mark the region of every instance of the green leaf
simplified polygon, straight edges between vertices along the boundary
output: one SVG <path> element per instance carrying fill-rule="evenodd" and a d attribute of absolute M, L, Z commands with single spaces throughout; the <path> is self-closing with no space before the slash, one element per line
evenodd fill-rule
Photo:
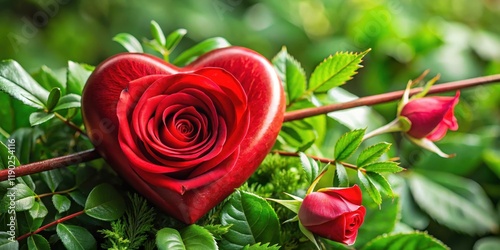
<path fill-rule="evenodd" d="M 233 225 L 227 234 L 223 235 L 223 239 L 222 244 L 229 249 L 235 249 L 254 244 L 258 242 L 275 244 L 279 243 L 280 233 L 280 226 L 278 218 L 272 207 L 262 198 L 250 193 L 242 191 L 236 191 L 224 206 L 221 213 L 221 225 Z"/>
<path fill-rule="evenodd" d="M 342 161 L 350 157 L 357 149 L 361 143 L 365 132 L 365 129 L 356 129 L 358 130 L 353 130 L 342 135 L 337 142 L 336 141 L 335 148 L 334 157 L 336 161 Z"/>
<path fill-rule="evenodd" d="M 57 225 L 56 230 L 57 234 L 66 248 L 67 249 L 77 250 L 96 249 L 96 242 L 93 236 L 84 228 L 79 226 L 71 225 L 67 225 L 61 223 Z"/>
<path fill-rule="evenodd" d="M 35 128 L 20 128 L 11 133 L 9 140 L 15 140 L 15 154 L 18 159 L 20 163 L 25 164 L 30 163 L 32 159 L 35 146 L 35 142 L 41 134 L 41 131 Z"/>
<path fill-rule="evenodd" d="M 0 232 L 0 249 L 10 250 L 11 249 L 19 249 L 19 242 L 16 240 L 13 241 L 10 239 L 14 238 L 14 239 L 16 238 L 12 236 L 6 232 Z"/>
<path fill-rule="evenodd" d="M 376 237 L 393 231 L 399 218 L 400 202 L 398 197 L 392 198 L 384 197 L 382 205 L 378 205 L 369 201 L 367 196 L 364 200 L 369 202 L 363 202 L 366 208 L 366 212 L 362 226 L 358 230 L 358 236 L 354 245 L 354 247 L 358 248 L 364 245 L 368 242 L 372 240 Z"/>
<path fill-rule="evenodd" d="M 47 90 L 51 90 L 54 88 L 58 88 L 60 89 L 62 94 L 64 94 L 66 90 L 66 88 L 65 79 L 59 76 L 63 76 L 61 74 L 57 74 L 45 65 L 40 67 L 37 71 L 32 74 L 33 79 L 38 82 L 41 86 Z"/>
<path fill-rule="evenodd" d="M 30 115 L 29 119 L 31 126 L 35 126 L 46 122 L 55 117 L 55 114 L 51 113 L 41 112 L 35 112 Z"/>
<path fill-rule="evenodd" d="M 29 236 L 27 240 L 28 249 L 33 250 L 50 250 L 51 248 L 49 243 L 43 236 L 36 234 Z"/>
<path fill-rule="evenodd" d="M 168 35 L 166 39 L 165 48 L 170 51 L 174 50 L 175 48 L 186 34 L 188 30 L 184 29 L 177 29 Z"/>
<path fill-rule="evenodd" d="M 500 245 L 500 238 L 498 237 L 493 237 L 492 236 L 488 237 L 482 238 L 477 241 L 476 242 L 473 247 L 474 250 L 497 250 Z"/>
<path fill-rule="evenodd" d="M 209 231 L 199 225 L 193 224 L 181 230 L 180 233 L 186 249 L 199 249 L 216 250 L 218 249 L 217 244 L 214 238 Z"/>
<path fill-rule="evenodd" d="M 58 194 L 56 194 L 52 196 L 52 201 L 54 206 L 60 214 L 61 213 L 68 211 L 71 206 L 71 201 L 65 196 Z"/>
<path fill-rule="evenodd" d="M 90 216 L 97 219 L 105 221 L 112 221 L 117 219 L 123 215 L 125 208 L 125 204 L 124 200 L 118 191 L 114 187 L 109 184 L 105 184 L 101 184 L 95 187 L 90 193 L 85 204 L 85 213 Z"/>
<path fill-rule="evenodd" d="M 391 197 L 394 197 L 394 193 L 390 184 L 386 178 L 382 175 L 378 173 L 374 172 L 367 172 L 366 174 L 371 181 L 374 182 L 380 186 L 385 193 Z"/>
<path fill-rule="evenodd" d="M 30 215 L 33 219 L 40 218 L 44 218 L 48 213 L 48 211 L 46 207 L 41 200 L 39 201 L 34 203 L 32 207 L 29 209 L 29 213 Z"/>
<path fill-rule="evenodd" d="M 46 106 L 46 110 L 49 112 L 53 110 L 58 103 L 61 96 L 61 90 L 58 88 L 53 88 L 50 92 L 48 98 Z"/>
<path fill-rule="evenodd" d="M 398 162 L 385 161 L 383 162 L 377 162 L 368 164 L 363 167 L 367 172 L 375 172 L 380 173 L 385 172 L 392 173 L 396 173 L 400 172 L 404 170 L 405 169 L 401 167 L 400 168 Z"/>
<path fill-rule="evenodd" d="M 271 247 L 269 243 L 262 244 L 260 243 L 256 243 L 256 244 L 244 246 L 243 250 L 278 250 L 281 248 L 277 245 L 271 245 Z"/>
<path fill-rule="evenodd" d="M 308 91 L 311 92 L 320 93 L 325 92 L 335 87 L 342 85 L 348 80 L 352 79 L 352 77 L 361 66 L 362 58 L 371 50 L 367 50 L 360 53 L 353 53 L 341 52 L 329 57 L 316 67 L 311 76 L 309 82 Z"/>
<path fill-rule="evenodd" d="M 35 194 L 29 187 L 24 184 L 17 184 L 9 190 L 0 202 L 0 212 L 4 213 L 8 211 L 9 204 L 13 201 L 15 204 L 15 211 L 23 211 L 28 210 L 34 206 L 35 202 Z"/>
<path fill-rule="evenodd" d="M 377 250 L 381 249 L 388 250 L 401 250 L 399 249 L 412 250 L 428 249 L 437 250 L 445 250 L 450 249 L 438 240 L 429 235 L 425 233 L 419 232 L 415 232 L 413 233 L 406 233 L 388 234 L 380 236 L 376 238 L 360 249 L 363 250 Z"/>
<path fill-rule="evenodd" d="M 281 80 L 286 94 L 287 106 L 298 98 L 302 96 L 306 89 L 306 77 L 305 72 L 300 63 L 287 52 L 286 47 L 283 47 L 282 49 L 272 60 L 273 65 Z"/>
<path fill-rule="evenodd" d="M 200 56 L 213 50 L 230 46 L 229 42 L 227 42 L 224 38 L 220 37 L 216 37 L 214 38 L 210 38 L 203 41 L 190 48 L 182 53 L 174 60 L 173 64 L 181 67 L 186 65 L 198 58 Z"/>
<path fill-rule="evenodd" d="M 341 164 L 337 162 L 336 163 L 336 175 L 339 181 L 338 186 L 341 187 L 349 187 L 349 178 L 346 170 L 344 166 Z"/>
<path fill-rule="evenodd" d="M 282 145 L 283 149 L 289 151 L 304 151 L 311 147 L 314 143 L 317 137 L 315 130 L 313 125 L 308 122 L 304 120 L 297 120 L 289 122 L 283 124 L 279 134 L 278 140 Z"/>
<path fill-rule="evenodd" d="M 381 142 L 374 145 L 368 147 L 363 150 L 358 157 L 357 161 L 357 165 L 358 167 L 362 167 L 368 164 L 372 163 L 376 161 L 384 154 L 390 149 L 391 145 L 390 143 L 385 142 Z"/>
<path fill-rule="evenodd" d="M 157 232 L 156 239 L 156 246 L 157 246 L 159 250 L 186 250 L 180 234 L 178 231 L 172 228 L 163 228 Z"/>
<path fill-rule="evenodd" d="M 299 222 L 299 228 L 302 233 L 315 245 L 318 250 L 322 250 L 321 249 L 313 233 L 308 230 Z"/>
<path fill-rule="evenodd" d="M 59 185 L 63 180 L 63 177 L 60 170 L 58 169 L 53 169 L 53 170 L 41 172 L 41 177 L 42 179 L 47 185 L 51 191 L 51 192 L 55 192 L 55 191 Z"/>
<path fill-rule="evenodd" d="M 207 230 L 213 235 L 215 239 L 220 240 L 222 239 L 222 235 L 226 234 L 229 230 L 229 228 L 233 225 L 228 225 L 224 226 L 219 224 L 213 225 L 215 224 L 210 224 L 202 226 Z"/>
<path fill-rule="evenodd" d="M 381 195 L 379 191 L 372 181 L 363 171 L 359 170 L 358 171 L 358 177 L 362 187 L 366 190 L 369 195 L 376 204 L 381 204 L 382 200 Z"/>
<path fill-rule="evenodd" d="M 419 173 L 412 172 L 408 179 L 412 195 L 419 206 L 433 218 L 440 223 L 454 230 L 472 235 L 477 234 L 483 234 L 489 232 L 494 232 L 498 230 L 497 217 L 490 200 L 484 192 L 480 185 L 472 180 L 460 177 L 450 174 L 431 171 L 419 171 Z"/>
<path fill-rule="evenodd" d="M 289 209 L 296 214 L 298 214 L 300 207 L 302 203 L 302 200 L 284 200 L 268 198 L 268 200 L 276 202 L 280 204 Z"/>
<path fill-rule="evenodd" d="M 150 27 L 153 38 L 162 46 L 165 46 L 166 42 L 166 39 L 162 30 L 160 26 L 156 21 L 152 20 L 150 24 Z"/>
<path fill-rule="evenodd" d="M 32 211 L 24 211 L 16 213 L 17 222 L 19 227 L 19 232 L 21 233 L 31 232 L 36 230 L 41 227 L 42 224 L 45 218 L 46 217 L 40 218 L 33 218 L 30 213 Z"/>
<path fill-rule="evenodd" d="M 16 61 L 10 60 L 0 61 L 0 90 L 5 92 L 25 104 L 38 109 L 43 109 L 45 103 L 50 93 L 46 90 L 29 75 Z"/>
<path fill-rule="evenodd" d="M 131 34 L 125 33 L 119 33 L 113 37 L 113 41 L 117 42 L 123 46 L 129 52 L 134 52 L 143 53 L 143 49 L 140 42 L 133 36 Z"/>
<path fill-rule="evenodd" d="M 57 105 L 54 109 L 54 111 L 62 110 L 72 108 L 80 108 L 81 106 L 81 96 L 76 94 L 69 94 L 62 97 Z"/>
<path fill-rule="evenodd" d="M 67 94 L 73 93 L 74 94 L 81 95 L 86 82 L 88 78 L 94 69 L 94 67 L 86 64 L 82 64 L 70 61 L 68 61 L 67 80 Z"/>
<path fill-rule="evenodd" d="M 298 152 L 301 163 L 302 166 L 305 172 L 308 179 L 309 183 L 311 183 L 315 180 L 319 173 L 319 168 L 318 164 L 315 160 L 311 159 L 305 154 L 302 152 Z"/>

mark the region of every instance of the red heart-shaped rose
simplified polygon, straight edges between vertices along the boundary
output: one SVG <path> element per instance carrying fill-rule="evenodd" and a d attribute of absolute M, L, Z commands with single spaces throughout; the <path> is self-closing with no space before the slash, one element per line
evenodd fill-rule
<path fill-rule="evenodd" d="M 87 82 L 82 95 L 82 111 L 85 125 L 89 136 L 98 151 L 114 169 L 121 176 L 138 191 L 170 215 L 188 224 L 194 223 L 246 181 L 256 169 L 272 147 L 282 125 L 285 107 L 283 90 L 279 80 L 271 64 L 258 53 L 241 47 L 231 47 L 212 51 L 202 56 L 184 68 L 178 68 L 155 57 L 143 54 L 125 53 L 114 56 L 101 63 L 92 74 Z M 125 111 L 135 100 L 128 97 L 133 94 L 138 83 L 144 89 L 155 84 L 162 88 L 177 76 L 181 76 L 182 81 L 205 81 L 209 84 L 217 83 L 215 91 L 225 91 L 239 81 L 244 92 L 242 96 L 235 87 L 235 97 L 230 94 L 226 98 L 239 105 L 239 101 L 245 93 L 247 100 L 245 113 L 240 120 L 231 113 L 239 113 L 238 108 L 229 108 L 226 115 L 236 122 L 218 124 L 217 126 L 227 125 L 230 132 L 224 132 L 216 138 L 228 136 L 231 131 L 235 134 L 242 133 L 240 129 L 231 128 L 232 123 L 243 127 L 249 124 L 245 137 L 229 142 L 236 150 L 217 149 L 227 156 L 228 160 L 221 160 L 216 157 L 206 166 L 191 172 L 201 179 L 194 186 L 185 188 L 181 183 L 186 180 L 161 181 L 166 185 L 159 185 L 147 177 L 130 162 L 130 155 L 138 148 L 133 148 L 124 153 L 122 146 L 128 142 L 134 143 L 135 139 L 122 136 L 124 128 L 130 127 L 122 125 L 132 111 Z M 195 124 L 210 122 L 210 118 L 200 116 L 190 107 L 176 110 L 187 119 L 179 118 L 178 127 L 180 134 L 168 137 L 185 136 L 191 132 L 188 119 L 193 119 Z M 233 162 L 232 167 L 223 167 L 224 171 L 205 179 L 202 174 L 214 168 L 214 164 L 223 164 L 227 161 Z M 144 93 L 146 100 L 136 106 L 142 106 L 157 102 Z M 149 112 L 167 112 L 146 107 L 139 115 L 144 116 Z M 197 101 L 206 97 L 196 97 L 197 90 L 188 90 Z M 218 106 L 227 106 L 227 102 L 220 98 Z M 171 101 L 157 105 L 165 109 Z M 120 121 L 117 115 L 117 106 L 119 104 Z M 157 164 L 162 159 L 152 160 Z M 170 89 L 176 90 L 175 86 Z"/>

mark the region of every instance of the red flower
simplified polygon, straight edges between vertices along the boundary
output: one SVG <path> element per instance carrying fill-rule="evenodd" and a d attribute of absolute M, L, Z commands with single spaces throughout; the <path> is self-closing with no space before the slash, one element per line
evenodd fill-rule
<path fill-rule="evenodd" d="M 407 103 L 403 108 L 400 115 L 407 118 L 411 123 L 411 129 L 405 133 L 415 138 L 419 139 L 424 137 L 432 141 L 438 141 L 444 137 L 448 129 L 456 131 L 458 128 L 458 124 L 454 114 L 454 106 L 458 103 L 460 94 L 457 90 L 455 97 L 425 97 L 412 100 Z"/>
<path fill-rule="evenodd" d="M 130 82 L 127 89 L 123 90 L 117 105 L 117 115 L 119 123 L 119 144 L 134 171 L 148 183 L 176 191 L 181 193 L 210 183 L 224 175 L 233 167 L 239 153 L 239 146 L 246 134 L 249 124 L 249 113 L 247 109 L 247 96 L 238 80 L 225 70 L 218 68 L 205 68 L 191 73 L 182 73 L 171 75 L 154 75 L 146 76 Z"/>
<path fill-rule="evenodd" d="M 358 229 L 363 222 L 366 211 L 362 205 L 361 207 L 362 197 L 360 188 L 356 185 L 349 188 L 329 188 L 321 189 L 316 192 L 312 192 L 305 197 L 301 206 L 298 214 L 300 222 L 306 229 L 320 236 L 328 239 L 346 244 L 351 245 L 355 242 L 358 233 Z"/>

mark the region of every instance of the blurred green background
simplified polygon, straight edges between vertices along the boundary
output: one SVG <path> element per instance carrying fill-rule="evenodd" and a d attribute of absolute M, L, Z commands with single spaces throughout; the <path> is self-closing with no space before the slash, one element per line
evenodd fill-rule
<path fill-rule="evenodd" d="M 360 96 L 402 89 L 408 81 L 427 69 L 431 70 L 431 75 L 441 74 L 440 82 L 444 82 L 500 73 L 500 0 L 438 0 L 432 1 L 398 0 L 354 0 L 350 1 L 330 0 L 271 0 L 263 1 L 223 0 L 186 0 L 182 1 L 164 0 L 145 1 L 133 0 L 78 0 L 18 1 L 0 0 L 0 59 L 14 59 L 30 72 L 44 65 L 54 68 L 64 68 L 68 60 L 95 65 L 112 55 L 126 50 L 111 39 L 116 33 L 127 32 L 139 38 L 150 37 L 149 22 L 156 19 L 166 33 L 179 28 L 186 28 L 189 32 L 176 51 L 180 51 L 207 38 L 221 36 L 227 39 L 231 44 L 254 49 L 270 59 L 284 46 L 301 62 L 308 75 L 323 58 L 338 51 L 362 51 L 372 48 L 357 76 L 345 88 Z M 445 152 L 458 152 L 462 157 L 452 161 L 443 161 L 420 151 L 405 142 L 397 147 L 404 167 L 441 170 L 472 179 L 480 184 L 496 206 L 500 198 L 500 85 L 496 84 L 464 90 L 456 112 L 460 125 L 459 132 L 448 137 L 441 144 Z M 406 223 L 436 236 L 454 249 L 471 249 L 478 236 L 467 236 L 446 228 L 431 220 L 419 227 L 406 218 Z M 388 120 L 394 119 L 395 102 L 374 107 Z"/>

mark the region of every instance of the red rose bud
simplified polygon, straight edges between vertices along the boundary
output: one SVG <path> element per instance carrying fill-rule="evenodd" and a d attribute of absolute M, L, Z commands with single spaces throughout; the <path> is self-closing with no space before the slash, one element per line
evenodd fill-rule
<path fill-rule="evenodd" d="M 358 233 L 358 229 L 363 222 L 366 211 L 361 205 L 362 199 L 362 194 L 359 187 L 356 185 L 349 188 L 325 188 L 309 194 L 305 197 L 299 211 L 298 216 L 301 224 L 307 229 L 313 233 L 325 238 L 348 245 L 352 245 L 355 241 Z"/>
<path fill-rule="evenodd" d="M 411 123 L 411 128 L 406 133 L 412 137 L 419 139 L 424 137 L 432 141 L 438 141 L 444 137 L 448 129 L 455 131 L 458 129 L 458 124 L 454 114 L 454 106 L 458 103 L 460 92 L 457 91 L 455 97 L 425 97 L 412 100 L 407 103 L 403 108 L 400 115 L 407 118 Z"/>

